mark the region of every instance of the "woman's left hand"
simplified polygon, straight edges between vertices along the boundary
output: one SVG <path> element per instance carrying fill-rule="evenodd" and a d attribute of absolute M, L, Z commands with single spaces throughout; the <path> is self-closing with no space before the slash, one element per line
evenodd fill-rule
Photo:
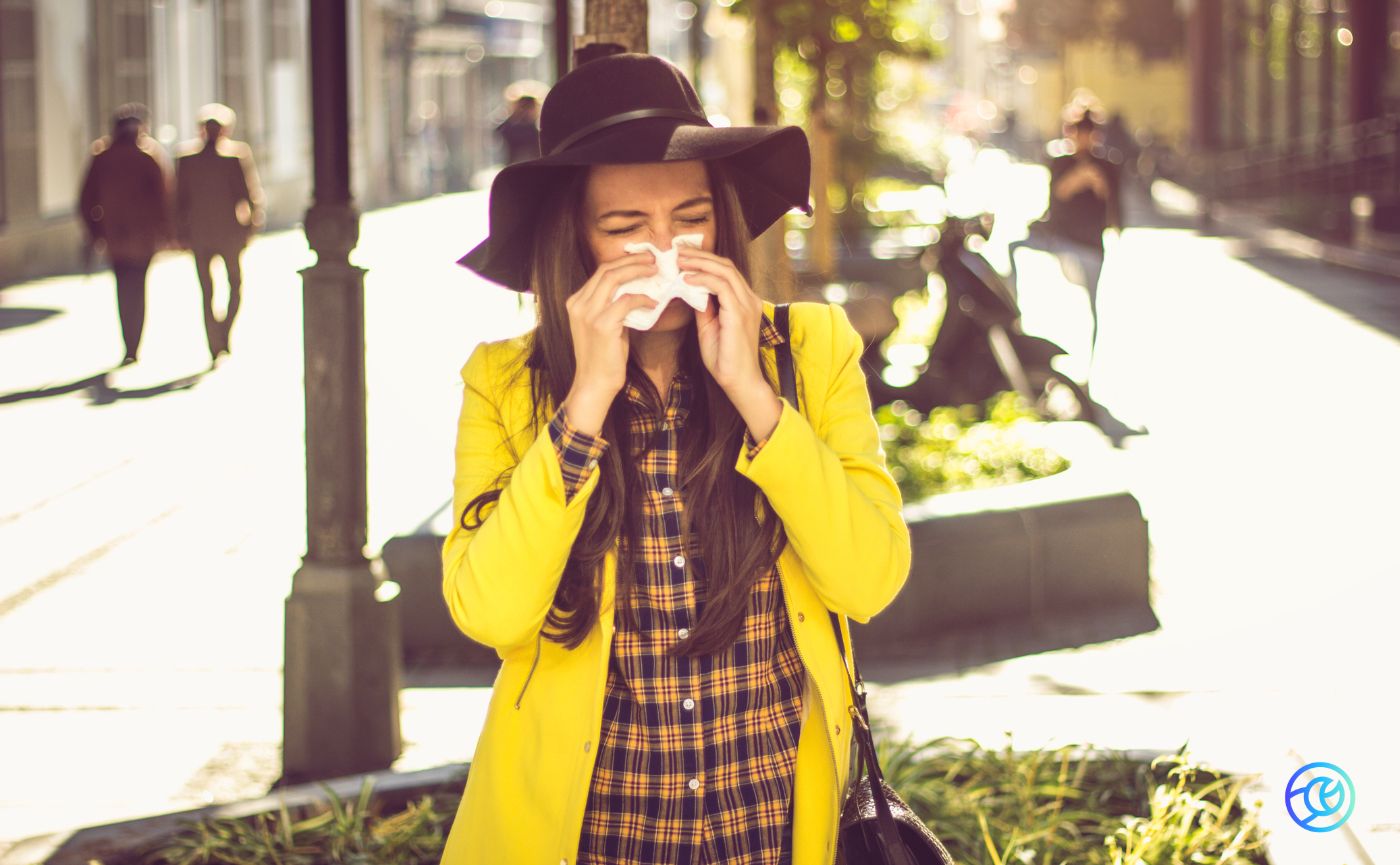
<path fill-rule="evenodd" d="M 762 302 L 730 260 L 709 252 L 682 246 L 679 255 L 679 265 L 686 282 L 711 290 L 718 303 L 717 311 L 708 306 L 705 311 L 696 313 L 697 334 L 702 361 L 714 379 L 733 398 L 736 394 L 752 391 L 759 383 L 767 387 L 758 364 L 758 336 L 762 314 Z"/>
<path fill-rule="evenodd" d="M 718 302 L 718 309 L 695 313 L 701 360 L 743 418 L 750 434 L 756 440 L 766 439 L 774 430 L 782 413 L 782 403 L 760 370 L 758 354 L 758 337 L 764 304 L 730 260 L 709 252 L 682 247 L 678 261 L 686 282 L 712 290 Z"/>

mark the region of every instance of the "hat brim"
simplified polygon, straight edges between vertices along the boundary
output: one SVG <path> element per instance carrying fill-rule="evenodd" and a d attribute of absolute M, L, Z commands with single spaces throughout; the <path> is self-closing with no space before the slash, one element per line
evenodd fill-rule
<path fill-rule="evenodd" d="M 519 291 L 527 291 L 532 232 L 544 194 L 579 166 L 721 159 L 734 176 L 749 236 L 754 239 L 794 207 L 809 213 L 810 155 L 805 135 L 799 127 L 715 127 L 695 125 L 669 118 L 644 118 L 604 130 L 560 153 L 508 166 L 496 175 L 489 194 L 489 236 L 457 262 L 494 282 Z"/>

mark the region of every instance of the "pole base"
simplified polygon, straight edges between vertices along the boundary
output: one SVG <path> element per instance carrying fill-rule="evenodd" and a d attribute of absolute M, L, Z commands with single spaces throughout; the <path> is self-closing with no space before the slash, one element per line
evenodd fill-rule
<path fill-rule="evenodd" d="M 366 561 L 352 564 L 334 565 L 305 562 L 294 578 L 292 593 L 286 600 L 284 700 L 283 783 L 296 783 L 388 769 L 401 752 L 399 709 L 400 647 L 397 606 L 392 598 L 382 601 L 376 597 L 377 581 Z"/>

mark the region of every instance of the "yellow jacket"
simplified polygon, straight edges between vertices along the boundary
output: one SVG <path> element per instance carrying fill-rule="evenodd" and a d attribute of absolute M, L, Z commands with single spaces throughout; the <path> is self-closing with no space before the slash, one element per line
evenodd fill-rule
<path fill-rule="evenodd" d="M 455 449 L 454 511 L 459 517 L 467 503 L 513 466 L 506 490 L 477 531 L 454 528 L 443 545 L 444 596 L 456 625 L 470 638 L 496 649 L 502 660 L 462 801 L 441 861 L 448 865 L 574 865 L 599 734 L 613 625 L 614 552 L 607 557 L 600 620 L 574 651 L 541 637 L 541 629 L 599 474 L 596 470 L 566 505 L 562 474 L 544 417 L 532 419 L 527 372 L 522 371 L 528 336 L 478 345 L 462 370 L 466 390 Z M 759 486 L 785 526 L 789 542 L 777 563 L 795 641 L 807 672 L 794 792 L 794 865 L 830 865 L 848 772 L 851 737 L 850 691 L 827 610 L 864 623 L 893 601 L 910 571 L 910 543 L 899 490 L 887 470 L 859 359 L 862 342 L 840 306 L 801 302 L 791 306 L 790 329 L 803 413 L 785 401 L 776 430 L 751 461 L 742 442 L 735 441 L 735 470 Z M 766 347 L 761 357 L 776 382 L 774 353 Z"/>

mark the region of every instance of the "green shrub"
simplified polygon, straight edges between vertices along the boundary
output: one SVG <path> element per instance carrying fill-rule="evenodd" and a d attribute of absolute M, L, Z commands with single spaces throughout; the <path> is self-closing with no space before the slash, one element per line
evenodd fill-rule
<path fill-rule="evenodd" d="M 279 812 L 245 819 L 220 819 L 203 821 L 142 858 L 144 865 L 349 865 L 437 865 L 441 857 L 447 830 L 461 796 L 451 794 L 425 795 L 396 812 L 380 817 L 373 801 L 371 784 L 367 779 L 356 801 L 343 801 L 327 788 L 328 804 L 324 808 L 294 815 L 284 807 Z"/>
<path fill-rule="evenodd" d="M 1069 462 L 1058 455 L 1028 443 L 1029 434 L 1042 424 L 1016 392 L 1004 392 L 987 401 L 985 409 L 970 405 L 934 409 L 927 417 L 899 401 L 878 408 L 875 414 L 890 471 L 899 486 L 906 502 L 917 501 L 935 494 L 1004 485 L 1055 474 L 1069 467 Z"/>
<path fill-rule="evenodd" d="M 1246 810 L 1239 797 L 1250 778 L 1225 776 L 1192 760 L 1184 749 L 1145 763 L 1120 752 L 1070 746 L 1026 752 L 987 749 L 970 739 L 943 738 L 920 744 L 894 740 L 877 728 L 877 746 L 886 778 L 941 838 L 961 865 L 1268 865 L 1263 850 L 1264 832 L 1257 823 L 1258 801 Z M 329 807 L 296 814 L 281 812 L 241 820 L 225 819 L 204 821 L 141 859 L 150 865 L 437 865 L 451 820 L 461 798 L 457 793 L 432 793 L 409 803 L 404 810 L 379 816 L 367 782 L 355 802 L 344 802 L 329 792 Z"/>
<path fill-rule="evenodd" d="M 1118 752 L 1072 746 L 1018 753 L 1008 746 L 997 752 L 968 739 L 938 739 L 921 745 L 880 737 L 877 747 L 887 780 L 945 843 L 959 865 L 1160 865 L 1230 863 L 1265 865 L 1264 832 L 1257 822 L 1259 802 L 1246 810 L 1238 797 L 1251 779 L 1225 776 L 1194 761 L 1184 748 L 1145 763 Z"/>

